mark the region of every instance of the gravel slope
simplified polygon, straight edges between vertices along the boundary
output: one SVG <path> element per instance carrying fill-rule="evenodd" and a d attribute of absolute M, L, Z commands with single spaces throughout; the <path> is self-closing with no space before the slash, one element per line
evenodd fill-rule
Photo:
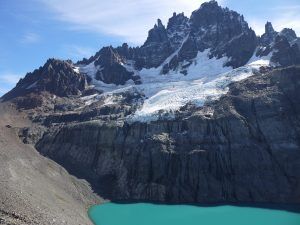
<path fill-rule="evenodd" d="M 32 126 L 24 114 L 15 111 L 12 106 L 4 103 L 0 103 L 0 224 L 24 224 L 28 225 L 35 224 L 52 225 L 56 224 L 85 225 L 92 224 L 89 220 L 86 212 L 89 206 L 101 202 L 100 198 L 95 195 L 86 181 L 78 179 L 68 174 L 65 169 L 54 162 L 42 156 L 30 145 L 24 144 L 18 137 L 18 128 Z"/>

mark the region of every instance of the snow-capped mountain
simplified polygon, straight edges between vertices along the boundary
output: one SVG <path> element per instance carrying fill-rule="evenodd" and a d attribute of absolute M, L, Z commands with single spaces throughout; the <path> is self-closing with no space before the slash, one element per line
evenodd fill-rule
<path fill-rule="evenodd" d="M 34 169 L 43 168 L 39 181 L 43 184 L 46 173 L 51 181 L 65 170 L 61 170 L 45 169 L 45 163 L 36 163 L 26 156 L 32 167 L 22 157 L 28 153 L 26 148 L 15 151 L 7 145 L 21 144 L 19 140 L 11 139 L 11 135 L 18 135 L 25 144 L 33 144 L 38 152 L 61 165 L 73 175 L 87 180 L 99 196 L 114 201 L 145 201 L 169 203 L 231 203 L 271 203 L 300 204 L 300 60 L 299 39 L 292 29 L 274 30 L 271 23 L 267 22 L 264 34 L 259 38 L 241 15 L 218 5 L 215 0 L 201 5 L 189 18 L 182 13 L 174 13 L 165 27 L 160 19 L 150 31 L 144 44 L 139 47 L 130 47 L 126 43 L 118 47 L 107 46 L 99 50 L 95 55 L 76 63 L 66 60 L 49 59 L 42 67 L 28 74 L 9 92 L 0 99 L 1 134 L 7 133 L 8 137 L 1 142 L 7 154 L 2 160 L 9 176 L 12 166 L 18 165 L 12 174 L 13 179 L 6 175 L 4 181 L 18 179 L 15 175 L 25 167 L 24 180 L 32 185 L 28 175 L 35 176 Z M 27 194 L 22 178 L 19 183 L 11 183 L 13 193 Z M 72 184 L 80 195 L 76 199 L 89 195 L 90 191 L 84 191 L 71 179 Z M 40 194 L 35 187 L 29 197 L 40 200 Z M 51 203 L 62 200 L 53 191 L 55 200 Z M 65 183 L 58 182 L 58 186 L 67 189 Z M 6 202 L 11 203 L 15 198 L 11 195 Z M 86 214 L 86 205 L 82 209 Z M 64 224 L 59 221 L 54 224 Z"/>
<path fill-rule="evenodd" d="M 214 0 L 203 4 L 200 8 L 192 13 L 191 18 L 187 18 L 183 13 L 179 14 L 174 13 L 169 20 L 167 27 L 165 27 L 159 18 L 153 29 L 149 30 L 148 38 L 142 46 L 137 48 L 130 48 L 125 44 L 121 47 L 113 49 L 111 48 L 114 53 L 116 58 L 122 58 L 124 60 L 132 60 L 136 69 L 140 70 L 144 68 L 148 69 L 152 68 L 163 67 L 159 74 L 166 74 L 173 71 L 178 71 L 185 75 L 186 69 L 197 56 L 198 52 L 202 52 L 209 48 L 209 58 L 218 58 L 227 57 L 228 59 L 224 66 L 230 66 L 234 68 L 245 65 L 254 53 L 256 46 L 257 39 L 254 31 L 250 28 L 242 16 L 235 12 L 228 9 L 221 8 Z M 106 57 L 99 52 L 88 60 L 83 60 L 78 64 L 89 64 L 97 58 Z M 110 83 L 104 80 L 105 83 Z"/>
<path fill-rule="evenodd" d="M 132 88 L 144 94 L 146 98 L 143 105 L 131 119 L 147 120 L 157 118 L 159 112 L 163 111 L 168 112 L 176 110 L 188 103 L 193 103 L 199 106 L 203 105 L 205 101 L 216 99 L 226 92 L 228 83 L 249 77 L 262 66 L 286 66 L 299 63 L 300 50 L 296 43 L 297 37 L 293 29 L 285 29 L 279 33 L 274 30 L 270 22 L 266 23 L 265 34 L 258 38 L 242 16 L 236 12 L 220 7 L 215 0 L 201 5 L 201 7 L 192 13 L 191 18 L 187 18 L 183 13 L 179 14 L 174 13 L 165 28 L 160 19 L 149 32 L 148 38 L 142 46 L 137 48 L 131 48 L 126 44 L 119 48 L 106 47 L 100 50 L 95 56 L 77 63 L 80 71 L 92 78 L 92 84 L 99 90 L 113 93 Z"/>
<path fill-rule="evenodd" d="M 280 32 L 275 31 L 271 23 L 267 22 L 264 34 L 259 38 L 240 14 L 227 8 L 222 8 L 215 0 L 203 4 L 193 12 L 190 18 L 186 17 L 183 13 L 174 13 L 168 22 L 167 26 L 163 25 L 160 19 L 149 32 L 147 39 L 142 46 L 134 48 L 130 47 L 125 42 L 121 47 L 113 48 L 112 46 L 104 47 L 93 56 L 88 59 L 84 59 L 74 64 L 68 61 L 63 62 L 49 61 L 44 65 L 43 69 L 28 74 L 25 79 L 20 81 L 15 89 L 4 97 L 14 96 L 35 91 L 48 91 L 56 95 L 62 95 L 60 91 L 66 95 L 75 94 L 84 94 L 86 89 L 95 89 L 90 93 L 99 93 L 88 98 L 84 97 L 87 105 L 94 103 L 102 98 L 123 92 L 134 92 L 143 97 L 136 112 L 128 117 L 128 121 L 136 120 L 147 121 L 155 120 L 163 114 L 170 118 L 174 117 L 174 112 L 189 103 L 200 106 L 210 101 L 217 99 L 228 91 L 227 86 L 231 83 L 248 77 L 263 68 L 294 65 L 300 63 L 299 39 L 292 29 L 285 29 Z M 45 70 L 51 72 L 54 67 L 58 77 L 46 78 L 47 82 L 42 81 Z M 49 79 L 55 88 L 49 88 Z M 71 74 L 68 78 L 59 74 Z M 89 82 L 89 87 L 85 84 Z"/>

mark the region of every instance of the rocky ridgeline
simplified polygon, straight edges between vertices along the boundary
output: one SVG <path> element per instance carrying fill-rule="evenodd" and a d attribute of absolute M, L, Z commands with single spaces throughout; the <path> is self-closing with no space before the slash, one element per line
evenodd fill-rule
<path fill-rule="evenodd" d="M 299 44 L 300 40 L 292 29 L 284 29 L 280 32 L 276 32 L 270 22 L 266 23 L 265 32 L 261 37 L 257 37 L 255 33 L 248 25 L 243 16 L 234 11 L 220 7 L 216 1 L 211 1 L 201 5 L 199 9 L 193 12 L 190 18 L 186 17 L 183 13 L 177 14 L 175 12 L 168 22 L 166 28 L 158 18 L 157 24 L 151 29 L 145 42 L 142 46 L 133 48 L 128 46 L 126 43 L 119 47 L 115 48 L 111 46 L 103 48 L 90 58 L 81 60 L 74 65 L 70 62 L 51 59 L 40 69 L 28 74 L 24 79 L 19 82 L 17 87 L 4 98 L 16 97 L 31 92 L 44 90 L 60 96 L 79 94 L 84 90 L 85 86 L 84 76 L 74 71 L 73 66 L 85 66 L 91 64 L 95 67 L 95 71 L 94 78 L 108 84 L 124 85 L 128 80 L 132 80 L 136 85 L 142 82 L 140 76 L 132 71 L 128 71 L 125 64 L 130 64 L 133 68 L 137 70 L 161 67 L 160 74 L 167 74 L 172 71 L 178 71 L 187 76 L 187 68 L 193 63 L 199 52 L 210 49 L 209 58 L 215 57 L 218 58 L 227 57 L 228 59 L 224 66 L 229 66 L 237 68 L 246 64 L 252 56 L 263 57 L 272 54 L 270 63 L 274 66 L 286 66 L 295 65 L 300 63 L 300 55 Z"/>
<path fill-rule="evenodd" d="M 299 64 L 300 60 L 300 50 L 299 52 L 300 45 L 298 44 L 299 38 L 298 39 L 294 30 L 286 28 L 279 33 L 275 31 L 271 23 L 267 22 L 265 26 L 265 32 L 260 39 L 260 44 L 256 53 L 256 56 L 261 57 L 266 56 L 273 52 L 271 59 L 272 63 L 277 66 L 287 66 L 292 65 Z"/>
<path fill-rule="evenodd" d="M 75 66 L 69 61 L 63 61 L 55 59 L 49 59 L 43 66 L 33 72 L 26 74 L 25 78 L 21 79 L 17 84 L 16 87 L 2 97 L 5 100 L 9 100 L 18 97 L 23 97 L 31 93 L 36 93 L 47 92 L 55 95 L 61 97 L 65 97 L 73 95 L 80 95 L 86 89 L 87 85 L 87 77 L 75 70 Z"/>
<path fill-rule="evenodd" d="M 229 59 L 224 66 L 229 66 L 236 68 L 245 65 L 253 55 L 260 57 L 266 56 L 273 52 L 275 53 L 270 62 L 277 66 L 285 66 L 294 65 L 300 63 L 299 39 L 292 29 L 284 29 L 280 32 L 276 32 L 270 22 L 267 23 L 265 33 L 261 37 L 257 37 L 255 33 L 248 25 L 243 16 L 234 11 L 220 7 L 216 1 L 211 1 L 201 5 L 199 9 L 193 12 L 190 18 L 186 17 L 183 13 L 177 14 L 175 12 L 168 22 L 166 28 L 159 19 L 155 25 L 149 32 L 147 39 L 142 46 L 134 48 L 129 47 L 124 43 L 122 47 L 114 48 L 110 47 L 119 66 L 124 68 L 123 64 L 130 60 L 134 62 L 135 68 L 139 70 L 145 68 L 149 68 L 162 66 L 161 74 L 166 74 L 173 70 L 178 70 L 186 75 L 186 68 L 190 66 L 199 52 L 210 49 L 210 57 L 220 58 L 225 56 Z M 113 75 L 109 77 L 105 76 L 98 76 L 95 78 L 106 83 L 113 83 L 117 84 L 124 83 L 130 79 L 136 81 L 140 78 L 132 78 L 129 74 L 125 75 L 122 71 L 118 73 L 119 78 L 115 78 L 114 68 L 106 64 L 101 66 L 101 70 L 108 69 Z M 82 60 L 77 64 L 86 65 L 92 63 L 97 64 L 96 59 L 102 60 L 107 57 L 106 54 L 101 54 L 101 50 L 89 59 Z M 116 71 L 120 71 L 119 67 Z M 121 61 L 116 59 L 122 59 Z"/>

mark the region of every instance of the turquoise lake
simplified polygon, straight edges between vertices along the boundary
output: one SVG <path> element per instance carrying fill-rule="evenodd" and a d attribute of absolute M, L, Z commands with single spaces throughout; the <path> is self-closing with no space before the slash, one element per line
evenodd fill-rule
<path fill-rule="evenodd" d="M 123 204 L 107 203 L 105 204 L 91 207 L 89 211 L 89 215 L 95 225 L 300 225 L 300 213 L 296 213 L 280 210 L 247 207 L 225 206 L 203 207 L 184 205 L 160 205 L 144 203 L 132 204 Z"/>

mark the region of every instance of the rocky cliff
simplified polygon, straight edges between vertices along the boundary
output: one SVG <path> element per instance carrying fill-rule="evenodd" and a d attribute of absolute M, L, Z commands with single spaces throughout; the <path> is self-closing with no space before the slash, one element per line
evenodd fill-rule
<path fill-rule="evenodd" d="M 42 153 L 63 165 L 75 174 L 86 178 L 91 182 L 98 193 L 113 200 L 139 200 L 167 202 L 247 202 L 300 203 L 300 150 L 300 112 L 299 103 L 300 67 L 291 67 L 284 69 L 279 69 L 267 74 L 259 74 L 243 81 L 231 84 L 229 92 L 218 101 L 197 109 L 189 108 L 182 108 L 176 118 L 168 121 L 162 120 L 150 123 L 138 123 L 129 124 L 122 120 L 97 120 L 69 123 L 58 129 L 54 129 L 48 133 L 36 144 L 36 148 Z"/>

